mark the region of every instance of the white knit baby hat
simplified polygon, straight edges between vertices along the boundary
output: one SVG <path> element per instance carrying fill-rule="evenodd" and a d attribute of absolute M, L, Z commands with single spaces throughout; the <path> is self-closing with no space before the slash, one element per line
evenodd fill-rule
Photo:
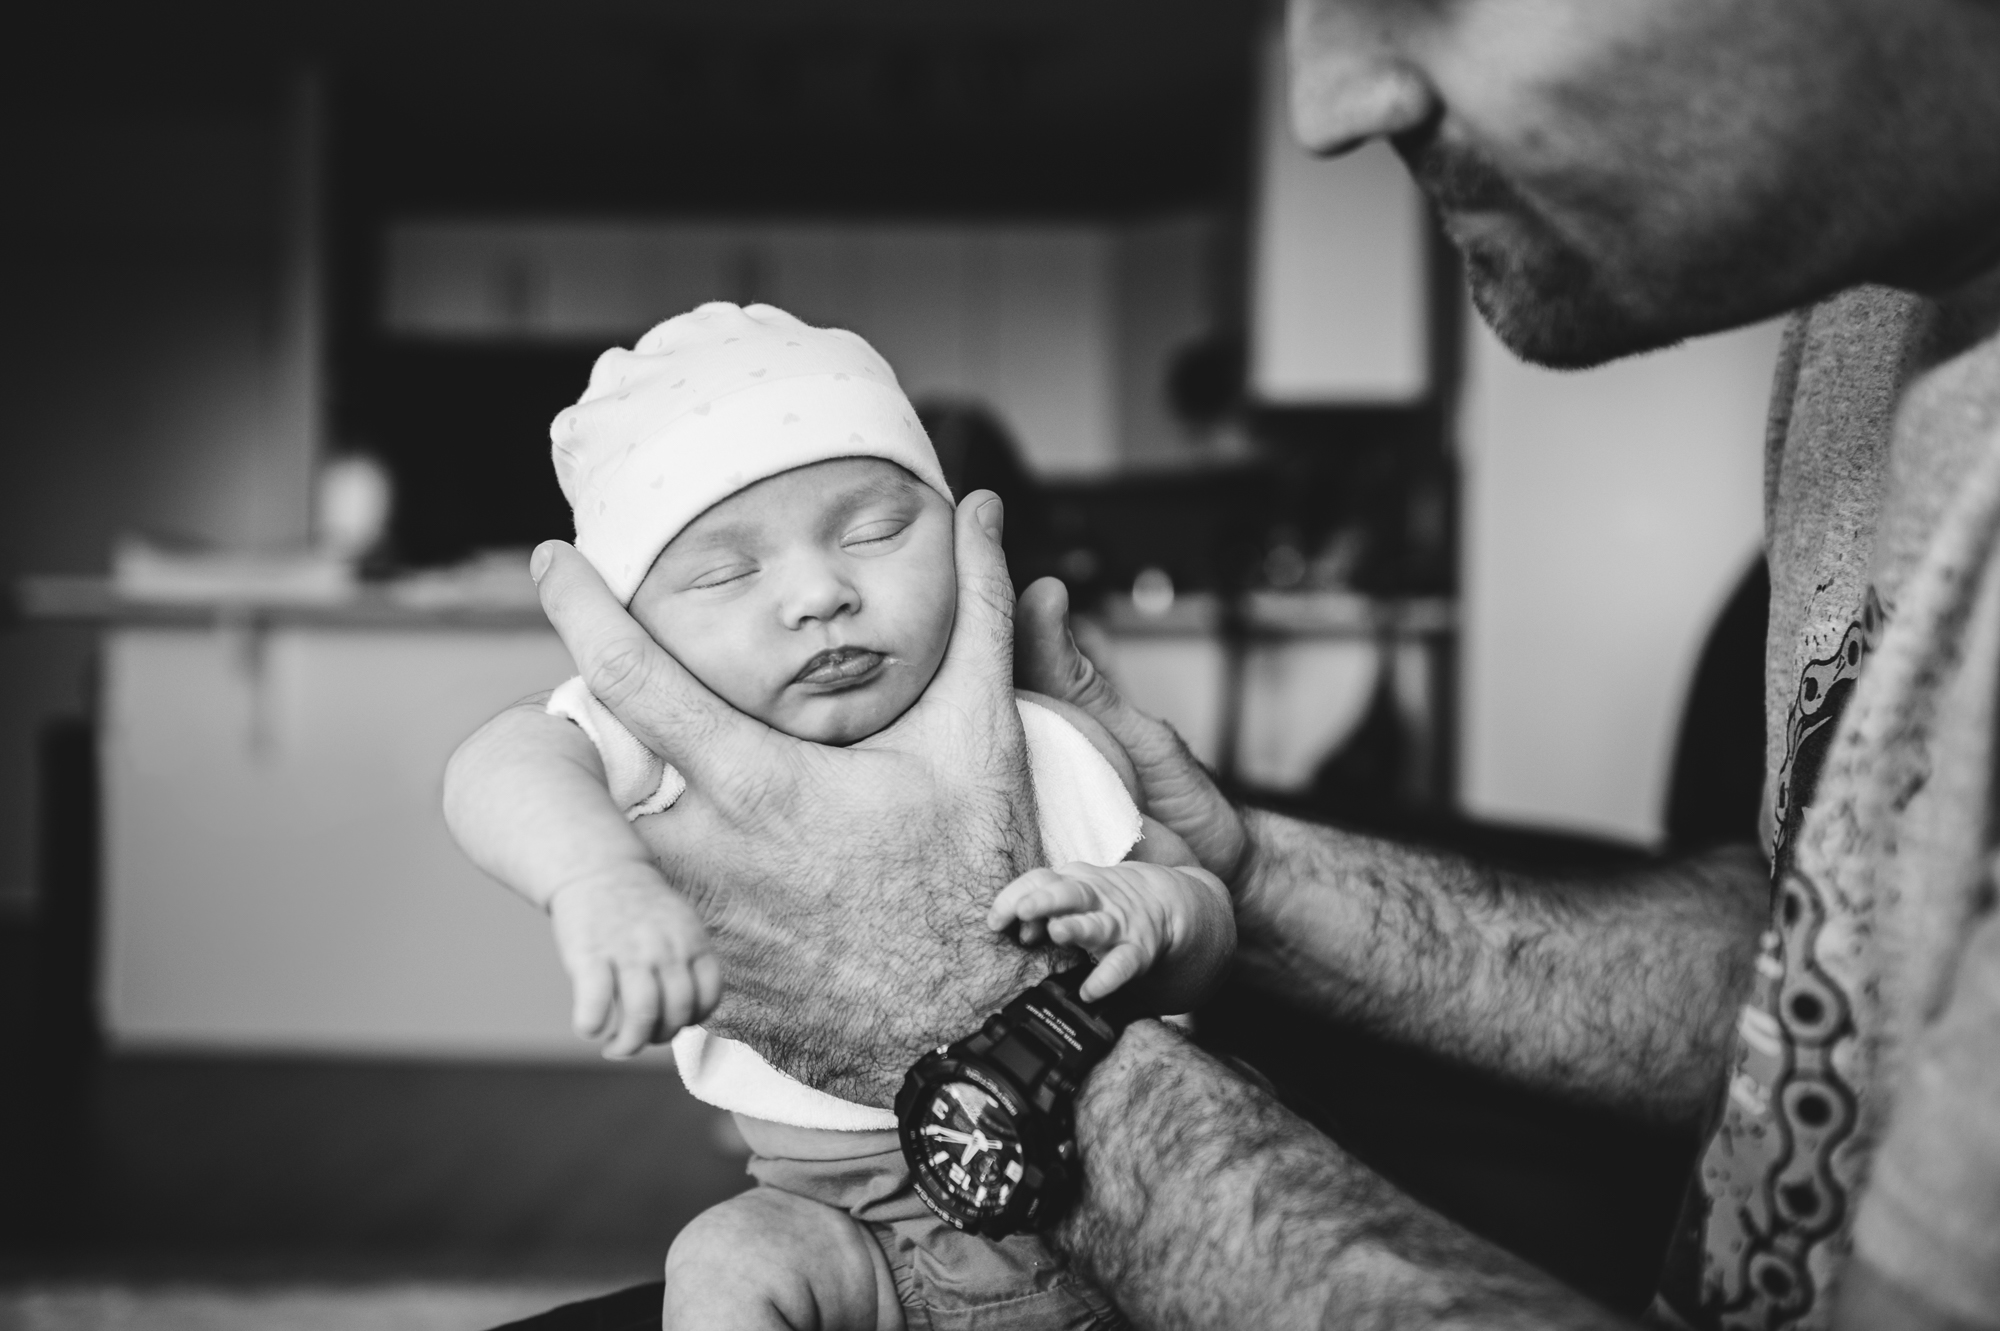
<path fill-rule="evenodd" d="M 629 351 L 615 347 L 598 358 L 582 398 L 551 423 L 552 459 L 575 522 L 576 544 L 621 602 L 628 603 L 663 548 L 693 519 L 718 502 L 760 480 L 812 463 L 845 457 L 875 457 L 898 463 L 951 501 L 935 451 L 889 366 L 863 338 L 847 330 L 814 328 L 770 305 L 711 302 L 655 326 Z"/>

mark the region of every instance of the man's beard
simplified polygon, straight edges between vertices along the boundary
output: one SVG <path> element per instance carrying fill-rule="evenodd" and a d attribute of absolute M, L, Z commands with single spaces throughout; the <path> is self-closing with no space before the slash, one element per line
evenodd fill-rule
<path fill-rule="evenodd" d="M 1526 361 L 1552 368 L 1576 370 L 1673 343 L 1683 334 L 1654 326 L 1617 298 L 1590 259 L 1544 217 L 1501 173 L 1469 149 L 1441 144 L 1433 137 L 1398 141 L 1396 146 L 1422 190 L 1429 197 L 1462 256 L 1473 303 L 1501 341 Z M 1505 243 L 1479 234 L 1462 235 L 1453 218 L 1473 213 L 1507 218 L 1509 237 Z"/>

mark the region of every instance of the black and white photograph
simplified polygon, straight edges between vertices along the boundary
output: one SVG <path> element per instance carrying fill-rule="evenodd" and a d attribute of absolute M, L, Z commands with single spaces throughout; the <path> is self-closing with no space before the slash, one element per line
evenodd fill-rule
<path fill-rule="evenodd" d="M 1324 1328 L 2000 1331 L 2000 0 L 190 0 L 29 3 L 0 47 L 0 463 L 0 1331 L 1317 1331 Z"/>

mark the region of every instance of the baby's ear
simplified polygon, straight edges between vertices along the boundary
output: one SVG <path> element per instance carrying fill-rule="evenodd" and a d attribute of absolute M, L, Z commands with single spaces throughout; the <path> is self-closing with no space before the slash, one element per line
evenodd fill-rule
<path fill-rule="evenodd" d="M 1144 800 L 1136 768 L 1125 750 L 1104 726 L 1088 713 L 1071 703 L 1029 690 L 1017 690 L 1017 696 L 1056 713 L 1081 733 L 1110 764 L 1134 801 L 1143 810 Z"/>

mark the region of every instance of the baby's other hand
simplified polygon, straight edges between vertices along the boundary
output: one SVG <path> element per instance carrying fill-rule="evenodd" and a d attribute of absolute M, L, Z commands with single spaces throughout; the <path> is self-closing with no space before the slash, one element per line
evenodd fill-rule
<path fill-rule="evenodd" d="M 630 1058 L 652 1043 L 666 1043 L 682 1028 L 708 1015 L 720 997 L 721 975 L 705 930 L 691 906 L 650 866 L 629 863 L 564 885 L 548 902 L 558 949 L 573 986 L 573 1028 L 582 1039 L 606 1041 L 606 1058 Z"/>
<path fill-rule="evenodd" d="M 1085 1001 L 1095 1001 L 1142 975 L 1147 977 L 1140 993 L 1147 1007 L 1158 1013 L 1178 1013 L 1198 1006 L 1218 980 L 1234 949 L 1236 938 L 1232 903 L 1222 882 L 1204 869 L 1128 861 L 1107 867 L 1080 863 L 1033 870 L 1002 889 L 989 912 L 988 927 L 1001 931 L 1017 925 L 1023 943 L 1048 940 L 1087 951 L 1098 963 L 1079 991 Z"/>

